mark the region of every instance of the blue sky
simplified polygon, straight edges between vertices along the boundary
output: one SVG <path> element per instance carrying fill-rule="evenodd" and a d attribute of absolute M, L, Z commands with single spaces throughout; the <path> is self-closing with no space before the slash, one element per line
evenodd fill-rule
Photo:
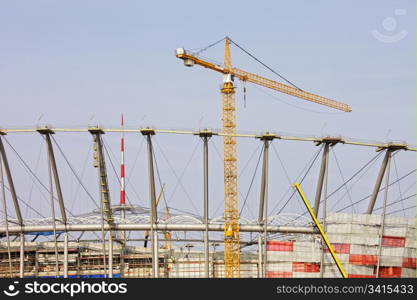
<path fill-rule="evenodd" d="M 151 1 L 2 1 L 0 6 L 0 125 L 5 128 L 32 127 L 38 124 L 49 124 L 59 127 L 77 127 L 95 123 L 108 127 L 118 126 L 120 112 L 124 112 L 127 126 L 136 127 L 147 125 L 163 128 L 220 128 L 220 75 L 198 67 L 186 69 L 173 54 L 176 47 L 197 48 L 205 46 L 227 35 L 303 89 L 347 103 L 354 109 L 352 113 L 341 113 L 248 84 L 247 107 L 243 105 L 242 84 L 237 81 L 238 131 L 259 131 L 270 130 L 309 135 L 333 134 L 371 140 L 398 140 L 416 144 L 415 108 L 415 52 L 415 1 L 296 1 Z M 178 173 L 183 170 L 195 145 L 195 140 L 182 138 L 181 146 L 173 137 L 161 137 L 161 144 L 171 156 Z M 292 145 L 281 145 L 292 179 L 299 173 L 316 149 L 313 145 Z M 346 178 L 373 156 L 373 149 L 343 148 L 340 153 Z M 80 170 L 84 161 L 90 137 L 56 135 Z M 40 137 L 10 135 L 9 139 L 35 168 L 41 141 Z M 236 48 L 231 47 L 234 66 L 277 80 L 276 76 L 254 62 Z M 197 210 L 201 207 L 199 156 L 183 178 L 193 199 L 198 197 Z M 399 173 L 404 173 L 415 166 L 415 154 L 398 155 Z M 398 42 L 386 43 L 373 37 L 372 29 L 390 37 L 406 29 L 408 34 Z M 139 147 L 138 137 L 128 137 L 127 164 L 132 166 Z M 21 169 L 15 173 L 22 196 L 29 197 L 30 181 Z M 257 145 L 257 141 L 243 142 L 239 152 L 243 165 Z M 378 164 L 373 176 L 365 177 L 358 188 L 358 197 L 371 191 Z M 147 190 L 144 176 L 135 173 L 132 177 L 146 204 Z M 213 181 L 214 203 L 221 203 L 221 175 Z M 203 54 L 221 62 L 222 46 L 217 46 Z M 108 135 L 108 142 L 116 154 L 115 164 L 118 165 L 118 136 Z M 190 205 L 181 195 L 172 196 L 175 206 L 186 208 Z M 67 179 L 65 188 L 71 200 L 76 188 L 73 179 Z M 316 172 L 306 186 L 313 198 Z M 85 183 L 95 183 L 95 171 L 90 169 Z M 173 192 L 176 180 L 168 177 L 167 192 Z M 113 199 L 117 199 L 117 181 L 113 178 L 111 182 L 114 194 Z M 242 181 L 243 190 L 253 172 L 253 167 Z M 221 161 L 217 161 L 212 171 L 221 173 Z M 169 168 L 161 162 L 162 174 L 169 174 Z M 39 167 L 39 176 L 46 176 L 46 168 Z M 255 210 L 258 195 L 255 191 L 252 202 Z M 406 14 L 395 15 L 396 9 L 402 9 Z M 341 183 L 339 179 L 332 183 L 335 187 Z M 279 179 L 283 188 L 289 184 Z M 284 175 L 277 169 L 277 178 Z M 277 197 L 282 192 L 280 187 L 276 192 Z M 141 171 L 146 175 L 145 163 Z"/>

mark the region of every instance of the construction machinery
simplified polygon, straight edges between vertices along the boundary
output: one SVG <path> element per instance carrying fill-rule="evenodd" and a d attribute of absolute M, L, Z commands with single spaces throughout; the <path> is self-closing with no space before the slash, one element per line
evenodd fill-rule
<path fill-rule="evenodd" d="M 224 162 L 224 248 L 225 274 L 227 278 L 234 278 L 239 277 L 240 271 L 240 244 L 239 223 L 238 200 L 237 162 L 236 149 L 236 108 L 234 79 L 235 77 L 244 82 L 249 82 L 309 101 L 323 105 L 346 112 L 351 112 L 350 106 L 340 102 L 307 92 L 296 87 L 288 85 L 254 74 L 233 67 L 230 50 L 230 44 L 231 42 L 241 48 L 228 37 L 225 37 L 224 58 L 224 65 L 222 66 L 208 61 L 199 57 L 195 54 L 188 52 L 183 48 L 176 48 L 176 57 L 184 61 L 184 65 L 190 67 L 195 65 L 199 65 L 212 70 L 223 74 L 223 84 L 221 89 L 222 107 L 222 119 Z"/>

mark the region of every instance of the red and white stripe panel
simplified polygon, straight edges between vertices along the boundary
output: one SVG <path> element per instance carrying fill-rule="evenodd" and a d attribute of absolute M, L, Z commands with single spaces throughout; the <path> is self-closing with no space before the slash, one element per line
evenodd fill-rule
<path fill-rule="evenodd" d="M 320 249 L 317 243 L 301 241 L 267 241 L 267 247 L 268 267 L 267 277 L 316 277 L 320 270 Z M 382 239 L 382 244 L 381 255 L 379 263 L 379 277 L 391 278 L 398 277 L 415 277 L 416 269 L 416 249 L 405 247 L 408 238 L 384 235 Z M 348 243 L 332 243 L 333 248 L 349 277 L 366 278 L 376 277 L 376 273 L 378 262 L 378 245 L 359 245 Z M 333 259 L 327 248 L 324 249 L 324 277 L 340 277 L 340 272 L 334 264 Z"/>
<path fill-rule="evenodd" d="M 319 277 L 320 267 L 318 263 L 319 253 L 318 244 L 310 241 L 267 241 L 267 254 L 268 260 L 266 276 L 270 278 L 306 278 Z"/>
<path fill-rule="evenodd" d="M 266 277 L 271 278 L 315 278 L 319 277 L 320 273 L 320 265 L 317 263 L 293 262 L 282 262 L 280 263 L 269 263 L 267 272 Z"/>
<path fill-rule="evenodd" d="M 268 262 L 312 262 L 310 263 L 318 262 L 320 258 L 320 250 L 319 245 L 313 242 L 299 241 L 267 241 L 267 258 Z"/>

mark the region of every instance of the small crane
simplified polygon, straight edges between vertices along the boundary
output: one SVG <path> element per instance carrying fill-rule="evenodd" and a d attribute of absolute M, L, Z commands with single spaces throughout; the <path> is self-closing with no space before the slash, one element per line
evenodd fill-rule
<path fill-rule="evenodd" d="M 236 108 L 234 80 L 235 76 L 243 82 L 249 82 L 309 101 L 346 112 L 350 112 L 351 109 L 349 105 L 327 98 L 307 92 L 296 87 L 291 86 L 251 73 L 233 67 L 230 52 L 230 43 L 233 42 L 229 37 L 225 37 L 224 58 L 224 64 L 220 65 L 210 62 L 188 52 L 183 48 L 176 48 L 176 57 L 183 60 L 185 66 L 189 67 L 198 65 L 223 74 L 223 84 L 221 89 L 222 101 L 222 128 L 224 136 L 223 138 L 224 160 L 224 246 L 225 278 L 232 278 L 240 277 L 240 242 L 239 223 L 238 200 L 237 166 L 236 143 Z"/>

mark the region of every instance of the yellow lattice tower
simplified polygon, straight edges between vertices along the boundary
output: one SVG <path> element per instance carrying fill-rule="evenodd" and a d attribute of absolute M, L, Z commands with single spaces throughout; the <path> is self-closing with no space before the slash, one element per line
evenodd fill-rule
<path fill-rule="evenodd" d="M 233 75 L 229 74 L 225 74 L 223 78 L 223 86 L 221 90 L 222 100 L 222 128 L 224 133 L 229 134 L 223 137 L 224 161 L 224 246 L 225 278 L 236 278 L 240 277 L 240 241 L 239 224 L 238 201 L 237 166 L 236 145 L 236 107 L 235 94 L 233 82 Z M 225 42 L 224 64 L 226 68 L 231 69 L 231 61 L 229 39 L 226 37 Z"/>

